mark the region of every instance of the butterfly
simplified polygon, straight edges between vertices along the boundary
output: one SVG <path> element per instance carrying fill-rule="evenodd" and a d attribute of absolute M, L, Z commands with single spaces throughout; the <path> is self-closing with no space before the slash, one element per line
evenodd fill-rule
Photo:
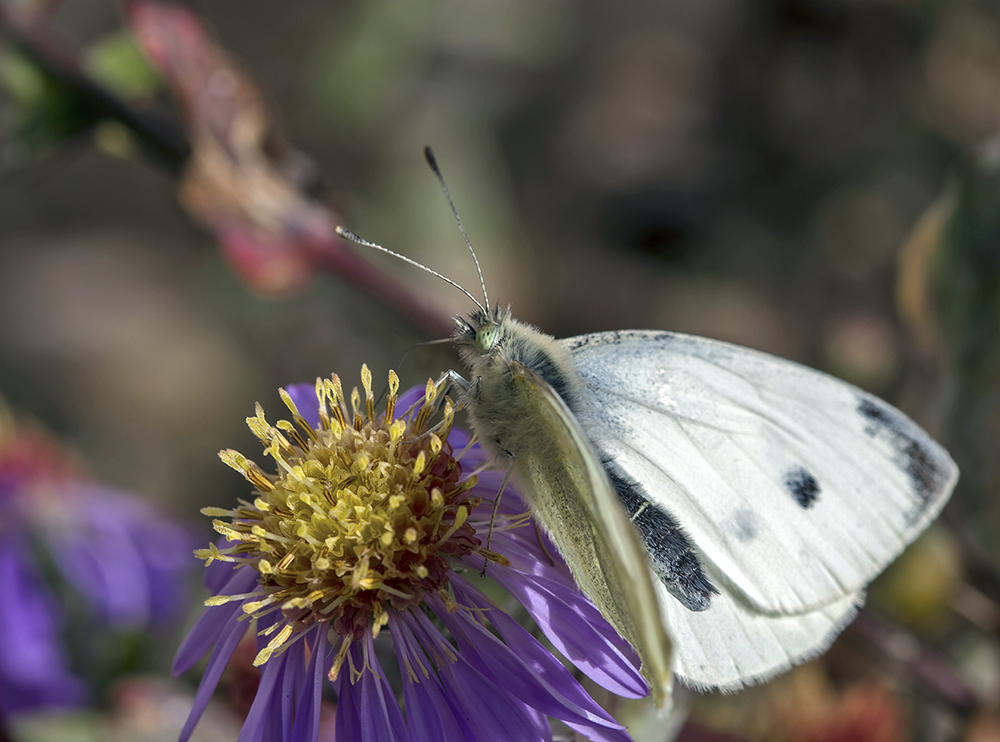
<path fill-rule="evenodd" d="M 958 469 L 948 453 L 903 412 L 857 387 L 797 363 L 729 343 L 663 331 L 605 332 L 558 340 L 512 318 L 509 308 L 490 307 L 483 285 L 484 302 L 468 318 L 457 317 L 454 342 L 469 375 L 450 374 L 479 440 L 510 468 L 583 591 L 638 653 L 655 700 L 662 705 L 669 695 L 672 673 L 690 687 L 733 690 L 768 678 L 825 650 L 863 604 L 866 586 L 937 516 L 958 480 Z M 426 155 L 451 202 L 431 152 Z M 341 235 L 383 250 L 345 230 Z"/>

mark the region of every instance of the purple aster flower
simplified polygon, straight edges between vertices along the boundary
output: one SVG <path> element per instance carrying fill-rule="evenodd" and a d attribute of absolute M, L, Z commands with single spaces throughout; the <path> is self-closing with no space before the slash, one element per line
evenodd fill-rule
<path fill-rule="evenodd" d="M 172 617 L 181 605 L 187 568 L 182 556 L 191 540 L 186 532 L 165 520 L 155 509 L 122 493 L 85 482 L 71 454 L 41 431 L 16 422 L 0 401 L 0 578 L 5 590 L 0 606 L 0 717 L 42 708 L 78 706 L 87 700 L 87 684 L 72 671 L 64 629 L 69 625 L 134 630 L 144 629 L 155 621 Z M 76 596 L 73 605 L 83 605 L 86 611 L 70 610 L 61 598 L 67 590 Z"/>
<path fill-rule="evenodd" d="M 490 550 L 484 547 L 502 475 L 485 469 L 486 455 L 453 425 L 452 402 L 437 399 L 434 384 L 398 396 L 399 380 L 391 371 L 385 414 L 376 417 L 370 371 L 361 368 L 365 398 L 354 388 L 348 405 L 338 377 L 280 391 L 294 422 L 267 423 L 260 405 L 248 423 L 278 467 L 272 476 L 234 450 L 219 455 L 254 485 L 252 499 L 231 510 L 206 508 L 224 542 L 197 553 L 208 563 L 207 583 L 214 596 L 178 651 L 173 672 L 183 673 L 212 652 L 181 740 L 190 736 L 238 643 L 251 624 L 256 634 L 261 683 L 238 740 L 317 740 L 323 679 L 329 679 L 337 695 L 336 736 L 337 740 L 550 740 L 549 716 L 593 740 L 629 740 L 627 732 L 590 697 L 565 665 L 470 580 L 484 570 L 525 608 L 551 643 L 584 674 L 619 695 L 635 698 L 648 694 L 634 653 L 575 586 L 568 569 L 532 523 L 525 506 L 512 491 L 505 493 L 493 524 Z M 394 661 L 376 647 L 391 638 Z"/>

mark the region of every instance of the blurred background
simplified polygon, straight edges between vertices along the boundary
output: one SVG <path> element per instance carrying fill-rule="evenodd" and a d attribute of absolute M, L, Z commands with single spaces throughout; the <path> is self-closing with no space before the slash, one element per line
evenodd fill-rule
<path fill-rule="evenodd" d="M 243 421 L 258 400 L 271 415 L 280 408 L 276 387 L 336 372 L 351 386 L 365 361 L 378 379 L 396 367 L 407 386 L 458 363 L 443 346 L 402 355 L 413 343 L 444 336 L 447 315 L 471 309 L 463 294 L 401 262 L 356 248 L 372 273 L 329 232 L 335 223 L 441 271 L 478 295 L 476 270 L 421 150 L 432 145 L 482 266 L 490 297 L 555 336 L 622 328 L 671 329 L 737 342 L 827 370 L 897 404 L 947 445 L 963 472 L 945 519 L 872 590 L 871 608 L 827 656 L 769 684 L 732 697 L 698 697 L 681 740 L 1000 740 L 999 581 L 1000 343 L 1000 6 L 988 0 L 626 0 L 370 0 L 366 2 L 209 0 L 176 6 L 94 0 L 4 0 L 0 52 L 0 394 L 75 448 L 94 478 L 146 498 L 210 538 L 200 507 L 233 503 L 247 485 L 217 460 L 218 449 L 258 450 Z M 106 697 L 119 733 L 149 708 L 122 691 Z M 193 686 L 183 681 L 155 692 L 182 698 Z M 647 718 L 636 740 L 662 738 Z"/>

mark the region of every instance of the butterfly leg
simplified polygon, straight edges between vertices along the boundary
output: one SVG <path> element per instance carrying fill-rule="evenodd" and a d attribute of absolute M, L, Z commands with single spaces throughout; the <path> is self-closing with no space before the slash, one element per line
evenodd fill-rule
<path fill-rule="evenodd" d="M 534 527 L 538 544 L 542 552 L 549 562 L 550 566 L 554 567 L 556 564 L 555 560 L 550 553 L 544 542 L 541 531 L 536 518 L 532 516 L 532 520 Z"/>
<path fill-rule="evenodd" d="M 502 495 L 512 475 L 514 466 L 514 457 L 512 453 L 508 451 L 503 451 L 503 454 L 509 458 L 510 462 L 498 492 L 495 498 L 491 515 L 486 544 L 486 551 L 490 549 L 495 521 L 499 507 Z M 485 576 L 487 571 L 488 561 L 484 561 L 484 566 L 481 575 Z"/>
<path fill-rule="evenodd" d="M 453 390 L 458 390 L 456 409 L 462 408 L 474 384 L 467 380 L 457 372 L 453 370 L 447 370 L 435 383 L 435 387 L 437 391 L 437 398 L 442 399 Z"/>

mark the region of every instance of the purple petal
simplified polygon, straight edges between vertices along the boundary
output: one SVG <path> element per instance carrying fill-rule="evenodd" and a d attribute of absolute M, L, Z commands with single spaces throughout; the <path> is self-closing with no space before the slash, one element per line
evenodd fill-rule
<path fill-rule="evenodd" d="M 314 632 L 312 652 L 306 675 L 306 683 L 301 696 L 291 737 L 292 742 L 315 742 L 318 732 L 322 698 L 323 682 L 331 649 L 326 637 L 326 626 L 317 626 Z M 303 640 L 308 642 L 309 636 Z"/>
<path fill-rule="evenodd" d="M 469 739 L 472 734 L 468 727 L 461 726 L 436 679 L 422 677 L 419 682 L 406 682 L 404 688 L 404 701 L 407 713 L 408 724 L 414 739 L 421 740 L 460 740 Z"/>
<path fill-rule="evenodd" d="M 296 406 L 300 415 L 315 429 L 320 428 L 319 405 L 317 397 L 315 384 L 301 383 L 295 383 L 284 387 Z"/>
<path fill-rule="evenodd" d="M 204 585 L 211 595 L 226 594 L 222 592 L 234 573 L 240 570 L 246 565 L 214 560 L 205 568 Z M 234 543 L 224 539 L 218 539 L 217 544 L 219 549 L 227 548 Z"/>
<path fill-rule="evenodd" d="M 413 738 L 419 740 L 462 740 L 471 738 L 471 732 L 461 721 L 448 701 L 433 669 L 429 668 L 426 677 L 421 671 L 418 662 L 423 662 L 425 667 L 430 663 L 408 625 L 413 620 L 408 611 L 404 613 L 390 613 L 389 628 L 392 633 L 397 660 L 404 683 L 404 701 L 409 729 Z M 409 674 L 410 669 L 418 676 L 413 680 Z"/>
<path fill-rule="evenodd" d="M 50 533 L 49 546 L 63 575 L 100 613 L 104 619 L 118 623 L 148 624 L 149 593 L 150 587 L 141 568 L 141 557 L 130 540 L 130 535 L 122 523 L 116 522 L 108 504 L 98 504 L 95 512 L 89 512 L 85 521 L 74 523 L 72 529 L 60 529 L 58 533 Z"/>
<path fill-rule="evenodd" d="M 456 453 L 462 451 L 468 444 L 471 438 L 470 434 L 462 428 L 453 427 L 448 436 L 448 442 L 452 447 Z M 463 468 L 468 469 L 473 468 L 480 463 L 477 456 L 470 449 L 462 459 Z"/>
<path fill-rule="evenodd" d="M 353 741 L 362 740 L 362 730 L 361 689 L 350 682 L 350 660 L 345 662 L 333 684 L 338 700 L 335 723 L 335 739 Z M 356 648 L 352 646 L 349 652 L 356 654 Z M 353 657 L 353 661 L 357 662 L 357 658 Z"/>
<path fill-rule="evenodd" d="M 363 650 L 364 661 L 369 669 L 364 672 L 361 679 L 362 735 L 362 742 L 409 742 L 410 738 L 397 701 L 378 662 L 370 633 L 365 634 Z"/>
<path fill-rule="evenodd" d="M 186 557 L 194 543 L 185 531 L 169 522 L 151 506 L 123 493 L 82 482 L 74 486 L 72 500 L 76 508 L 73 519 L 61 527 L 49 527 L 46 531 L 49 548 L 64 576 L 110 622 L 117 625 L 141 626 L 149 624 L 153 618 L 176 614 L 183 601 L 187 573 L 194 564 Z"/>
<path fill-rule="evenodd" d="M 396 414 L 397 418 L 403 416 L 409 409 L 415 405 L 422 404 L 425 392 L 425 386 L 415 386 L 408 389 L 399 395 L 396 406 Z M 419 405 L 414 411 L 414 413 L 419 409 Z"/>
<path fill-rule="evenodd" d="M 568 708 L 580 711 L 572 715 L 555 713 L 551 715 L 561 719 L 572 728 L 594 740 L 614 740 L 621 742 L 630 739 L 623 727 L 593 700 L 563 664 L 511 617 L 477 590 L 463 580 L 452 577 L 457 602 L 461 604 L 478 607 L 484 611 L 483 616 L 489 620 L 508 648 L 524 662 L 533 674 L 564 697 Z M 590 718 L 578 719 L 579 713 L 600 720 L 595 724 Z"/>
<path fill-rule="evenodd" d="M 549 554 L 542 551 L 538 536 L 548 542 L 548 538 L 527 527 L 494 532 L 494 548 L 511 559 L 511 567 L 490 566 L 490 575 L 524 605 L 548 637 L 562 653 L 599 684 L 618 694 L 630 697 L 640 697 L 647 694 L 645 682 L 638 671 L 639 661 L 630 645 L 622 639 L 587 598 L 580 593 L 566 565 L 549 541 Z M 478 570 L 482 569 L 483 558 L 473 554 L 461 561 Z"/>
<path fill-rule="evenodd" d="M 230 628 L 231 624 L 238 615 L 242 614 L 242 601 L 234 601 L 218 606 L 212 606 L 205 609 L 187 635 L 176 652 L 171 671 L 174 676 L 178 676 L 190 670 L 218 642 L 221 635 Z M 220 595 L 235 595 L 250 591 L 256 582 L 257 572 L 250 567 L 245 567 L 230 573 L 228 582 L 215 594 Z"/>
<path fill-rule="evenodd" d="M 470 727 L 476 740 L 507 740 L 514 742 L 545 740 L 523 704 L 508 694 L 505 688 L 498 686 L 469 664 L 462 654 L 458 654 L 454 662 L 445 661 L 437 665 L 446 696 L 456 709 L 459 717 Z M 432 646 L 437 643 L 431 636 L 440 634 L 427 617 L 421 613 L 415 613 L 415 633 L 425 646 Z"/>
<path fill-rule="evenodd" d="M 456 638 L 470 664 L 521 702 L 549 716 L 561 719 L 582 730 L 593 739 L 626 742 L 630 739 L 621 726 L 590 700 L 572 677 L 567 672 L 557 673 L 551 663 L 545 665 L 536 652 L 533 663 L 527 662 L 466 612 L 449 613 L 437 596 L 430 596 L 428 602 Z M 457 601 L 462 606 L 474 601 L 488 608 L 494 608 L 480 593 L 462 580 L 453 578 Z M 566 691 L 587 701 L 586 706 L 582 706 L 567 696 Z M 559 680 L 558 687 L 549 683 L 548 678 Z M 490 618 L 501 611 L 490 609 Z M 537 673 L 534 668 L 544 668 L 544 673 Z"/>
<path fill-rule="evenodd" d="M 193 705 L 179 738 L 179 742 L 186 742 L 194 730 L 206 707 L 234 651 L 248 628 L 248 624 L 233 617 L 224 627 L 224 631 L 215 645 L 203 676 L 200 682 Z"/>
<path fill-rule="evenodd" d="M 455 713 L 445 696 L 444 690 L 435 677 L 428 677 L 416 682 L 407 682 L 404 687 L 404 701 L 406 706 L 409 725 L 416 739 L 468 739 L 471 735 L 471 731 Z"/>
<path fill-rule="evenodd" d="M 568 567 L 555 547 L 545 534 L 529 526 L 523 528 L 499 530 L 494 532 L 493 548 L 508 557 L 512 568 L 523 573 L 561 580 L 575 589 L 575 581 Z M 505 510 L 507 497 L 507 493 L 503 495 L 504 502 L 500 507 L 501 512 Z M 510 512 L 524 512 L 524 509 Z"/>
<path fill-rule="evenodd" d="M 265 728 L 269 719 L 273 719 L 277 715 L 272 712 L 272 697 L 279 680 L 283 677 L 286 663 L 288 658 L 287 652 L 270 659 L 264 664 L 260 676 L 260 682 L 252 705 L 238 737 L 236 742 L 259 742 L 264 739 Z M 277 742 L 272 736 L 269 741 Z"/>
<path fill-rule="evenodd" d="M 639 662 L 633 650 L 602 617 L 593 604 L 574 588 L 569 587 L 560 581 L 526 575 L 509 568 L 491 565 L 489 575 L 522 604 L 545 635 L 563 655 L 598 684 L 614 693 L 625 697 L 638 698 L 648 695 L 648 688 L 638 671 Z"/>
<path fill-rule="evenodd" d="M 28 546 L 5 534 L 6 541 L 0 542 L 0 582 L 4 587 L 4 598 L 0 602 L 0 716 L 38 708 L 75 706 L 85 702 L 86 690 L 84 684 L 69 671 L 69 664 L 60 637 L 57 600 L 45 588 L 33 566 L 25 561 L 22 555 L 28 551 Z"/>
<path fill-rule="evenodd" d="M 536 709 L 529 706 L 524 706 L 524 711 L 529 720 L 533 723 L 537 736 L 544 742 L 552 742 L 552 732 L 551 725 L 547 716 Z"/>
<path fill-rule="evenodd" d="M 284 688 L 275 688 L 262 712 L 256 739 L 260 742 L 287 742 L 293 726 L 284 726 L 282 716 L 283 694 Z M 294 677 L 289 674 L 287 662 L 292 658 L 285 653 L 274 658 L 268 662 L 275 661 L 279 666 L 279 675 L 276 685 L 281 685 L 285 679 L 294 681 Z"/>
<path fill-rule="evenodd" d="M 284 733 L 284 738 L 288 737 L 294 728 L 296 714 L 306 685 L 305 658 L 306 636 L 302 635 L 283 653 L 286 657 L 281 683 L 280 702 L 280 714 L 274 715 Z"/>
<path fill-rule="evenodd" d="M 457 704 L 467 715 L 466 720 L 478 739 L 485 740 L 499 739 L 515 742 L 544 742 L 545 738 L 539 731 L 535 723 L 523 705 L 485 677 L 460 656 L 455 663 L 447 664 L 439 670 L 448 695 L 454 698 Z"/>

